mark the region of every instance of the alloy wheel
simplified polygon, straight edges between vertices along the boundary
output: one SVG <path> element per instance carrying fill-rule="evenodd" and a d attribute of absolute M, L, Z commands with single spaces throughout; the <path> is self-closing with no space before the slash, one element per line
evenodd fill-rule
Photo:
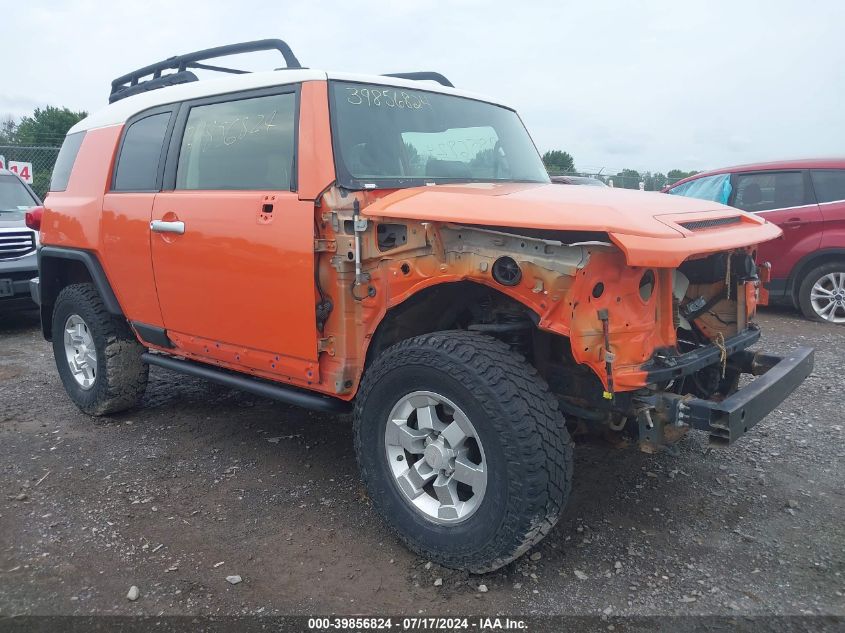
<path fill-rule="evenodd" d="M 64 328 L 64 347 L 68 365 L 74 378 L 83 389 L 90 389 L 94 384 L 97 374 L 97 354 L 92 334 L 86 322 L 79 315 L 73 314 L 67 318 Z"/>
<path fill-rule="evenodd" d="M 825 320 L 836 323 L 845 323 L 845 272 L 832 272 L 824 275 L 815 282 L 810 293 L 810 302 L 817 315 Z"/>
<path fill-rule="evenodd" d="M 478 433 L 466 414 L 450 400 L 439 394 L 427 391 L 416 391 L 401 398 L 392 409 L 385 430 L 385 450 L 392 474 L 405 499 L 428 520 L 443 524 L 462 522 L 474 514 L 483 500 L 487 484 L 487 465 Z"/>

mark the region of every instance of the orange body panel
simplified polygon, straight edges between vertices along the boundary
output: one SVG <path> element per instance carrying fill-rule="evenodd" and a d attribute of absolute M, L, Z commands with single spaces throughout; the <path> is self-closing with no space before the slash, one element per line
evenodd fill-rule
<path fill-rule="evenodd" d="M 65 191 L 49 193 L 45 200 L 45 208 L 41 225 L 41 240 L 43 244 L 50 244 L 98 251 L 101 243 L 100 223 L 103 197 L 111 177 L 111 168 L 122 126 L 90 130 L 83 141 Z"/>
<path fill-rule="evenodd" d="M 152 259 L 164 327 L 181 337 L 196 337 L 249 350 L 287 357 L 287 365 L 297 359 L 308 364 L 317 358 L 316 341 L 313 247 L 313 203 L 302 201 L 292 192 L 173 191 L 156 194 L 152 218 L 185 222 L 185 234 L 152 234 Z M 272 205 L 273 211 L 264 215 L 263 205 Z M 260 365 L 271 370 L 270 362 Z"/>
<path fill-rule="evenodd" d="M 782 230 L 777 226 L 750 214 L 740 214 L 735 211 L 723 211 L 719 212 L 661 215 L 655 217 L 669 225 L 677 226 L 684 236 L 682 240 L 668 240 L 646 236 L 616 233 L 610 233 L 611 239 L 624 251 L 628 265 L 645 266 L 676 267 L 692 255 L 700 255 L 731 250 L 777 238 L 782 234 Z M 691 222 L 704 219 L 716 219 L 730 216 L 740 216 L 740 223 L 729 226 L 729 230 L 705 229 L 693 232 L 680 226 L 679 222 Z"/>
<path fill-rule="evenodd" d="M 574 285 L 570 325 L 570 338 L 573 357 L 579 362 L 588 365 L 601 380 L 606 389 L 609 385 L 605 363 L 606 352 L 602 324 L 597 315 L 599 309 L 608 309 L 610 351 L 615 355 L 614 368 L 614 390 L 627 391 L 644 386 L 646 374 L 639 367 L 652 356 L 655 349 L 675 346 L 676 336 L 672 321 L 672 276 L 670 271 L 658 271 L 653 292 L 647 300 L 641 299 L 639 285 L 644 269 L 625 266 L 624 257 L 618 253 L 599 253 L 592 257 L 589 265 L 578 274 Z M 592 290 L 599 280 L 604 284 L 605 290 L 599 298 L 593 297 Z"/>
<path fill-rule="evenodd" d="M 610 238 L 626 253 L 628 265 L 674 267 L 692 255 L 716 252 L 772 239 L 781 234 L 780 229 L 758 217 L 716 203 L 690 198 L 678 200 L 656 193 L 590 187 L 535 184 L 495 184 L 479 183 L 402 189 L 365 208 L 365 215 L 489 226 L 609 233 Z M 741 224 L 726 230 L 712 230 L 695 233 L 680 226 L 677 222 L 727 216 L 741 216 Z"/>
<path fill-rule="evenodd" d="M 300 97 L 298 157 L 298 189 L 300 200 L 314 200 L 335 180 L 334 163 L 329 115 L 327 82 L 303 82 Z"/>
<path fill-rule="evenodd" d="M 385 197 L 366 209 L 366 215 L 479 225 L 552 230 L 593 231 L 607 231 L 622 230 L 655 237 L 677 237 L 679 232 L 653 218 L 655 210 L 678 211 L 678 205 L 666 205 L 665 196 L 620 190 L 532 183 L 472 183 L 402 189 Z M 692 210 L 701 211 L 703 202 L 685 198 L 685 204 Z"/>
<path fill-rule="evenodd" d="M 163 328 L 163 322 L 159 306 L 150 250 L 150 221 L 155 193 L 107 193 L 104 198 L 101 225 L 101 261 L 117 298 L 127 315 L 131 315 L 133 320 Z"/>

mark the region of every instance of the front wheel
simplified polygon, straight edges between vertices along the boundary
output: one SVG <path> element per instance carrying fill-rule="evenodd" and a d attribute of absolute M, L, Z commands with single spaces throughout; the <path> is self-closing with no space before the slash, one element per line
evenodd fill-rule
<path fill-rule="evenodd" d="M 542 539 L 555 524 L 569 494 L 572 471 L 571 442 L 556 402 L 534 368 L 502 342 L 475 332 L 453 331 L 425 335 L 401 342 L 382 353 L 365 374 L 355 408 L 355 445 L 362 476 L 375 508 L 412 550 L 442 565 L 479 573 L 494 570 L 512 561 Z"/>
<path fill-rule="evenodd" d="M 845 324 L 845 260 L 827 263 L 817 267 L 807 273 L 800 284 L 798 296 L 800 309 L 807 318 L 819 321 L 825 321 L 840 324 Z"/>

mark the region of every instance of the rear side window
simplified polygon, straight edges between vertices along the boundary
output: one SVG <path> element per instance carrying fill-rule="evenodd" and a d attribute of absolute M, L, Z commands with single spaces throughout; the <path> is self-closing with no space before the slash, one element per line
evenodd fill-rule
<path fill-rule="evenodd" d="M 712 201 L 727 204 L 731 191 L 730 174 L 721 174 L 713 176 L 699 178 L 688 182 L 667 191 L 671 194 Z"/>
<path fill-rule="evenodd" d="M 200 190 L 287 190 L 291 188 L 294 160 L 296 95 L 292 93 L 281 94 L 192 107 L 188 116 L 179 156 L 175 189 Z"/>
<path fill-rule="evenodd" d="M 145 117 L 131 124 L 125 134 L 115 173 L 113 191 L 154 191 L 158 189 L 158 177 L 162 156 L 162 149 L 171 115 L 170 111 Z"/>
<path fill-rule="evenodd" d="M 811 176 L 818 204 L 823 203 L 845 200 L 845 170 L 811 170 Z"/>
<path fill-rule="evenodd" d="M 738 174 L 736 178 L 736 195 L 733 206 L 749 212 L 757 212 L 803 205 L 807 203 L 803 172 L 767 172 L 743 174 Z"/>
<path fill-rule="evenodd" d="M 71 172 L 82 143 L 85 133 L 84 131 L 71 134 L 66 136 L 58 155 L 53 170 L 49 191 L 56 192 L 65 191 L 67 187 Z"/>

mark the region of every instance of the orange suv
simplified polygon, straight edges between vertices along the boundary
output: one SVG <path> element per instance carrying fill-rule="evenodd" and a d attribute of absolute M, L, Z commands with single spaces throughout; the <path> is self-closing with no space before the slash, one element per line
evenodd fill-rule
<path fill-rule="evenodd" d="M 781 235 L 780 229 L 759 217 L 712 202 L 635 191 L 553 185 L 518 114 L 498 101 L 459 91 L 438 73 L 363 76 L 303 69 L 284 41 L 264 40 L 173 57 L 114 80 L 109 106 L 71 128 L 60 152 L 43 213 L 31 214 L 41 236 L 40 277 L 31 285 L 68 396 L 86 413 L 100 416 L 136 406 L 144 393 L 150 364 L 317 410 L 354 413 L 355 451 L 373 505 L 411 549 L 443 565 L 481 572 L 504 566 L 542 539 L 557 521 L 569 494 L 572 471 L 571 430 L 620 435 L 648 451 L 668 449 L 690 429 L 705 429 L 714 444 L 727 445 L 767 415 L 812 371 L 813 351 L 802 347 L 783 357 L 748 350 L 761 336 L 754 319 L 768 269 L 755 265 L 755 245 Z M 209 59 L 264 49 L 279 50 L 287 68 L 251 74 L 205 63 Z M 198 81 L 194 69 L 233 71 L 226 79 Z M 741 373 L 758 376 L 749 386 L 737 389 Z"/>

